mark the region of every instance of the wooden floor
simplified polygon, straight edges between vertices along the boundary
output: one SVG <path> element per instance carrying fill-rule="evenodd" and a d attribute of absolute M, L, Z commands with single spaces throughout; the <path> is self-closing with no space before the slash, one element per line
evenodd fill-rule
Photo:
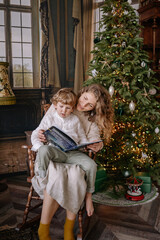
<path fill-rule="evenodd" d="M 85 229 L 85 233 L 84 240 L 160 240 L 160 196 L 152 202 L 140 206 L 128 207 L 114 207 L 106 206 L 99 204 L 95 204 L 95 211 L 94 215 L 90 218 L 89 223 Z M 0 230 L 11 227 L 16 227 L 18 223 L 22 222 L 23 212 L 26 203 L 29 186 L 26 180 L 26 175 L 22 175 L 20 176 L 16 176 L 1 180 L 1 182 L 7 182 L 8 188 L 4 191 L 0 193 Z M 52 239 L 57 240 L 63 240 L 63 227 L 65 219 L 65 212 L 61 207 L 57 212 L 55 216 L 52 221 L 51 228 L 51 233 Z M 41 212 L 41 208 L 33 211 L 29 218 L 32 217 Z M 77 231 L 77 223 L 74 230 Z"/>

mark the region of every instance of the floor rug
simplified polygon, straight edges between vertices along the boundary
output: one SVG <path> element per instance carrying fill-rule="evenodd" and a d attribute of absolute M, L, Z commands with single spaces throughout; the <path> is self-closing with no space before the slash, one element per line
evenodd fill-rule
<path fill-rule="evenodd" d="M 103 192 L 98 192 L 92 195 L 93 202 L 98 203 L 109 206 L 115 206 L 126 207 L 140 205 L 148 203 L 152 201 L 158 197 L 159 193 L 158 194 L 158 190 L 153 184 L 151 192 L 149 193 L 144 194 L 144 199 L 140 201 L 134 201 L 128 200 L 124 197 L 126 196 L 116 199 L 112 198 L 111 196 L 111 192 L 107 191 Z"/>

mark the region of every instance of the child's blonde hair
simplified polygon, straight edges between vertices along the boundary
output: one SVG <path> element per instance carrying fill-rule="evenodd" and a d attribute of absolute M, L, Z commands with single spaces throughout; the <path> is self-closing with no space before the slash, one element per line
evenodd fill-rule
<path fill-rule="evenodd" d="M 56 94 L 55 93 L 51 100 L 51 102 L 55 105 L 57 105 L 58 102 L 65 104 L 67 104 L 73 107 L 75 107 L 77 103 L 77 97 L 76 95 L 71 88 L 64 88 L 60 89 Z"/>

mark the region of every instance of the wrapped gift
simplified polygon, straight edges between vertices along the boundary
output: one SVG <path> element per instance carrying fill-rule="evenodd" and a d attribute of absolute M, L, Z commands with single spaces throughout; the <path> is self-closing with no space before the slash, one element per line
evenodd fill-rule
<path fill-rule="evenodd" d="M 104 168 L 100 166 L 97 167 L 96 179 L 106 178 L 107 176 L 105 168 Z"/>
<path fill-rule="evenodd" d="M 95 186 L 95 192 L 102 191 L 105 186 L 104 183 L 106 181 L 107 177 L 106 170 L 102 167 L 98 166 L 97 169 L 96 177 Z"/>
<path fill-rule="evenodd" d="M 151 178 L 149 173 L 145 172 L 137 172 L 135 177 L 137 177 L 141 179 L 142 181 L 143 179 L 143 183 L 141 187 L 141 191 L 144 193 L 150 193 L 151 191 L 152 183 Z"/>

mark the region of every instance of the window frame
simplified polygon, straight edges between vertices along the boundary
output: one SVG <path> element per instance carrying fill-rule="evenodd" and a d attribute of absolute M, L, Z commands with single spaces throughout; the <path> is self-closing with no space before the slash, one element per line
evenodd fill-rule
<path fill-rule="evenodd" d="M 6 60 L 9 64 L 9 76 L 11 87 L 12 85 L 13 90 L 20 89 L 29 89 L 40 88 L 40 32 L 39 25 L 40 27 L 39 8 L 39 0 L 35 0 L 33 1 L 31 0 L 31 6 L 11 5 L 10 6 L 9 0 L 4 0 L 4 3 L 0 3 L 0 10 L 4 10 L 5 31 L 6 51 Z M 14 86 L 13 81 L 12 52 L 11 39 L 11 11 L 24 12 L 30 12 L 31 14 L 31 19 L 32 47 L 32 58 L 33 78 L 33 87 L 13 87 Z"/>

